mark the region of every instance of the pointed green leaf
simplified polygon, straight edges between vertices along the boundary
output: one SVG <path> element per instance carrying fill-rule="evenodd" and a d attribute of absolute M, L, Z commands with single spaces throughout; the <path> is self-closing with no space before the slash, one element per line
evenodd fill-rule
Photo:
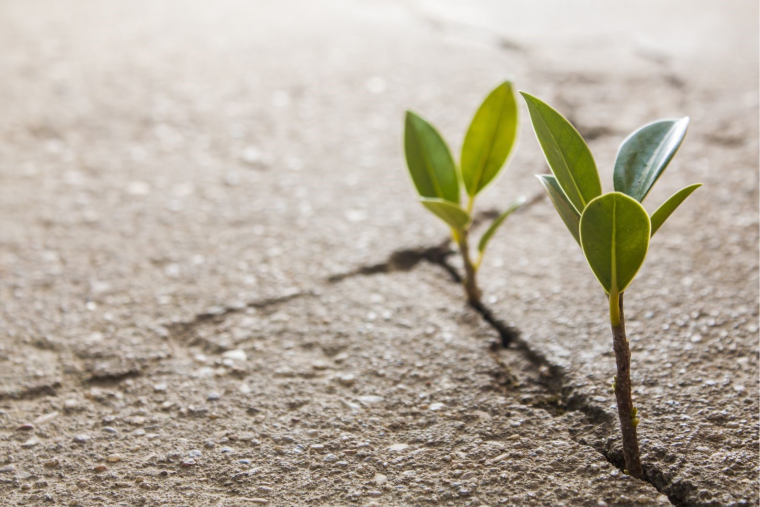
<path fill-rule="evenodd" d="M 510 214 L 519 208 L 523 204 L 525 203 L 525 198 L 521 197 L 512 204 L 499 216 L 495 219 L 480 239 L 478 246 L 478 251 L 482 254 L 485 250 L 488 243 L 496 231 Z"/>
<path fill-rule="evenodd" d="M 470 196 L 475 196 L 496 177 L 505 163 L 515 143 L 518 126 L 518 110 L 511 83 L 504 82 L 489 94 L 476 113 L 466 134 L 461 155 L 461 167 L 464 184 Z"/>
<path fill-rule="evenodd" d="M 592 270 L 607 293 L 622 293 L 635 276 L 645 259 L 649 243 L 651 227 L 649 216 L 638 201 L 622 193 L 612 192 L 599 197 L 590 202 L 580 217 L 580 238 L 584 254 Z"/>
<path fill-rule="evenodd" d="M 410 174 L 420 196 L 428 198 L 438 198 L 459 204 L 459 185 L 455 165 L 447 145 L 435 128 L 423 119 L 411 112 L 407 112 L 405 122 L 405 154 Z"/>
<path fill-rule="evenodd" d="M 630 135 L 622 144 L 617 155 L 614 171 L 614 187 L 616 191 L 624 193 L 642 202 L 674 156 L 685 137 L 689 121 L 688 116 L 677 120 L 659 120 L 641 127 Z"/>
<path fill-rule="evenodd" d="M 423 205 L 456 230 L 462 230 L 470 223 L 471 219 L 467 212 L 458 205 L 445 200 L 439 199 L 422 198 L 420 201 Z"/>
<path fill-rule="evenodd" d="M 525 92 L 520 92 L 526 100 L 536 136 L 541 146 L 547 161 L 562 191 L 579 213 L 583 211 L 588 202 L 600 195 L 602 190 L 599 175 L 591 152 L 580 134 L 560 113 L 539 99 Z"/>
<path fill-rule="evenodd" d="M 579 226 L 580 215 L 567 198 L 558 184 L 556 178 L 552 175 L 542 174 L 536 176 L 545 188 L 552 202 L 566 226 L 580 246 Z"/>
<path fill-rule="evenodd" d="M 669 198 L 652 214 L 651 219 L 652 228 L 651 231 L 651 237 L 660 228 L 667 219 L 690 194 L 703 184 L 699 183 L 685 187 L 674 194 Z"/>

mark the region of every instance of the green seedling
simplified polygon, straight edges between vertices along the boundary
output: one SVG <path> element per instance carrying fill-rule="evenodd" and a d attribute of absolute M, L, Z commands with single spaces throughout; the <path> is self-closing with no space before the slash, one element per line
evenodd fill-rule
<path fill-rule="evenodd" d="M 633 132 L 622 144 L 617 155 L 614 170 L 614 192 L 603 194 L 597 168 L 591 152 L 580 134 L 560 113 L 534 96 L 521 92 L 527 103 L 535 133 L 553 174 L 537 175 L 565 224 L 582 249 L 589 265 L 608 296 L 610 320 L 617 371 L 612 386 L 616 396 L 627 472 L 638 479 L 643 477 L 636 431 L 641 416 L 631 400 L 630 349 L 626 336 L 623 306 L 623 294 L 643 264 L 651 238 L 675 210 L 700 184 L 690 185 L 675 193 L 650 216 L 641 203 L 664 171 L 680 146 L 686 133 L 689 118 L 655 121 Z"/>
<path fill-rule="evenodd" d="M 452 238 L 459 248 L 464 264 L 465 275 L 463 282 L 468 302 L 475 307 L 481 307 L 481 295 L 476 276 L 487 246 L 498 228 L 525 200 L 519 199 L 511 205 L 493 221 L 478 242 L 477 257 L 474 261 L 469 248 L 469 235 L 473 220 L 473 210 L 476 197 L 495 180 L 504 166 L 515 144 L 518 127 L 518 115 L 517 106 L 511 82 L 504 82 L 490 93 L 477 111 L 465 136 L 461 154 L 460 165 L 456 164 L 445 141 L 432 125 L 414 113 L 407 111 L 405 121 L 405 152 L 408 169 L 422 204 L 450 227 Z M 466 204 L 462 205 L 460 185 L 464 187 Z"/>

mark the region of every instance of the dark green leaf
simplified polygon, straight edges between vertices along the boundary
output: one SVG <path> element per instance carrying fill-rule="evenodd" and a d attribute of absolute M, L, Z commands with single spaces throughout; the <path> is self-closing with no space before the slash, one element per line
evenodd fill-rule
<path fill-rule="evenodd" d="M 653 236 L 655 233 L 663 224 L 667 219 L 690 194 L 703 184 L 699 183 L 685 187 L 674 194 L 663 203 L 651 216 L 651 225 L 652 223 L 651 235 Z"/>
<path fill-rule="evenodd" d="M 482 254 L 485 250 L 488 243 L 496 231 L 509 215 L 520 207 L 525 202 L 525 198 L 520 198 L 512 204 L 499 216 L 495 219 L 480 239 L 478 246 L 478 251 Z"/>
<path fill-rule="evenodd" d="M 614 171 L 614 187 L 616 191 L 622 192 L 642 202 L 660 176 L 664 171 L 680 146 L 686 134 L 689 120 L 687 116 L 678 120 L 659 120 L 644 126 L 634 132 L 622 143 L 616 159 Z"/>
<path fill-rule="evenodd" d="M 542 174 L 536 176 L 545 188 L 552 202 L 566 226 L 580 246 L 579 228 L 580 215 L 567 198 L 558 184 L 556 178 L 552 175 Z"/>
<path fill-rule="evenodd" d="M 607 293 L 622 293 L 635 276 L 645 259 L 649 243 L 651 227 L 649 216 L 639 202 L 623 193 L 613 192 L 596 198 L 589 203 L 581 216 L 580 223 L 580 237 L 583 251 L 592 270 Z"/>
<path fill-rule="evenodd" d="M 437 131 L 423 119 L 411 112 L 407 112 L 405 123 L 405 151 L 408 168 L 418 192 L 421 197 L 442 199 L 459 204 L 460 197 L 459 186 L 455 165 L 448 148 L 445 142 Z"/>
<path fill-rule="evenodd" d="M 461 167 L 464 184 L 470 196 L 475 196 L 496 177 L 505 163 L 515 143 L 518 126 L 518 111 L 511 83 L 506 81 L 490 93 L 476 113 L 466 134 L 461 155 Z"/>
<path fill-rule="evenodd" d="M 436 199 L 424 198 L 420 200 L 422 204 L 456 230 L 462 230 L 470 223 L 471 219 L 467 212 L 458 205 L 442 199 Z"/>
<path fill-rule="evenodd" d="M 550 106 L 526 92 L 520 92 L 526 100 L 536 136 L 541 146 L 547 161 L 562 191 L 579 213 L 583 211 L 588 202 L 600 195 L 602 190 L 598 172 L 591 152 L 580 134 L 563 116 Z"/>

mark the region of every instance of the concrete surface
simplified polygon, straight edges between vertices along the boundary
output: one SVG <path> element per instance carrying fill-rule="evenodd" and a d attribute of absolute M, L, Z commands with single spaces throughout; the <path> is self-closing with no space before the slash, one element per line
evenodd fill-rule
<path fill-rule="evenodd" d="M 710 506 L 758 504 L 758 93 L 757 6 L 749 2 L 602 3 L 448 2 L 81 2 L 71 5 L 31 0 L 0 6 L 0 298 L 0 492 L 15 505 L 418 505 L 649 505 Z M 706 183 L 664 226 L 626 300 L 647 483 L 622 475 L 609 381 L 613 364 L 602 291 L 547 200 L 512 218 L 494 240 L 481 274 L 487 302 L 497 317 L 521 330 L 520 342 L 508 350 L 491 349 L 495 331 L 463 304 L 445 269 L 427 262 L 388 263 L 440 245 L 446 229 L 416 203 L 403 164 L 400 141 L 403 110 L 412 108 L 438 124 L 456 152 L 473 109 L 486 91 L 506 77 L 561 108 L 588 138 L 608 189 L 616 146 L 632 129 L 655 118 L 688 115 L 693 119 L 686 142 L 649 199 L 649 208 L 689 182 Z M 545 167 L 524 113 L 521 143 L 509 169 L 482 200 L 481 209 L 502 208 L 517 195 L 533 195 L 541 189 L 532 175 Z"/>

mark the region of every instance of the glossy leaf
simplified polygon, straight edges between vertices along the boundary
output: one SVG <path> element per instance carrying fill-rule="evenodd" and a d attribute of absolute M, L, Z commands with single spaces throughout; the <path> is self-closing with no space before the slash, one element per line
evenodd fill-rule
<path fill-rule="evenodd" d="M 471 219 L 467 212 L 458 205 L 442 199 L 436 199 L 424 198 L 420 200 L 422 204 L 453 228 L 457 230 L 462 230 L 470 223 Z"/>
<path fill-rule="evenodd" d="M 420 197 L 444 199 L 451 202 L 458 203 L 460 198 L 459 185 L 455 165 L 447 145 L 435 128 L 423 119 L 411 112 L 407 112 L 405 122 L 405 153 L 409 171 Z"/>
<path fill-rule="evenodd" d="M 552 175 L 542 174 L 536 176 L 545 188 L 552 202 L 566 226 L 580 246 L 579 226 L 580 215 L 573 205 L 569 201 L 558 184 L 556 178 Z"/>
<path fill-rule="evenodd" d="M 652 228 L 651 229 L 651 237 L 660 228 L 667 219 L 689 195 L 703 184 L 699 183 L 685 187 L 674 194 L 669 198 L 652 214 L 651 219 Z"/>
<path fill-rule="evenodd" d="M 645 259 L 649 244 L 651 225 L 648 214 L 638 201 L 622 193 L 612 192 L 599 197 L 590 202 L 580 217 L 580 238 L 584 254 L 592 270 L 607 293 L 616 294 L 623 292 L 635 276 Z"/>
<path fill-rule="evenodd" d="M 642 202 L 674 156 L 681 144 L 686 134 L 689 118 L 685 117 L 678 120 L 659 120 L 644 126 L 634 132 L 622 143 L 616 159 L 614 171 L 614 187 L 616 191 L 624 193 Z"/>
<path fill-rule="evenodd" d="M 521 197 L 507 208 L 504 212 L 495 219 L 480 239 L 478 246 L 478 251 L 482 254 L 485 250 L 490 240 L 496 231 L 511 213 L 516 210 L 525 203 L 525 199 Z"/>
<path fill-rule="evenodd" d="M 470 125 L 464 140 L 461 156 L 461 165 L 463 181 L 469 195 L 474 197 L 496 177 L 505 163 L 516 141 L 518 126 L 518 110 L 511 83 L 504 82 L 489 94 L 476 113 Z"/>
<path fill-rule="evenodd" d="M 582 137 L 572 125 L 557 111 L 539 99 L 525 92 L 520 92 L 526 100 L 536 136 L 541 146 L 547 161 L 559 185 L 568 199 L 579 213 L 583 211 L 588 202 L 600 195 L 602 190 L 600 179 L 592 154 Z"/>

